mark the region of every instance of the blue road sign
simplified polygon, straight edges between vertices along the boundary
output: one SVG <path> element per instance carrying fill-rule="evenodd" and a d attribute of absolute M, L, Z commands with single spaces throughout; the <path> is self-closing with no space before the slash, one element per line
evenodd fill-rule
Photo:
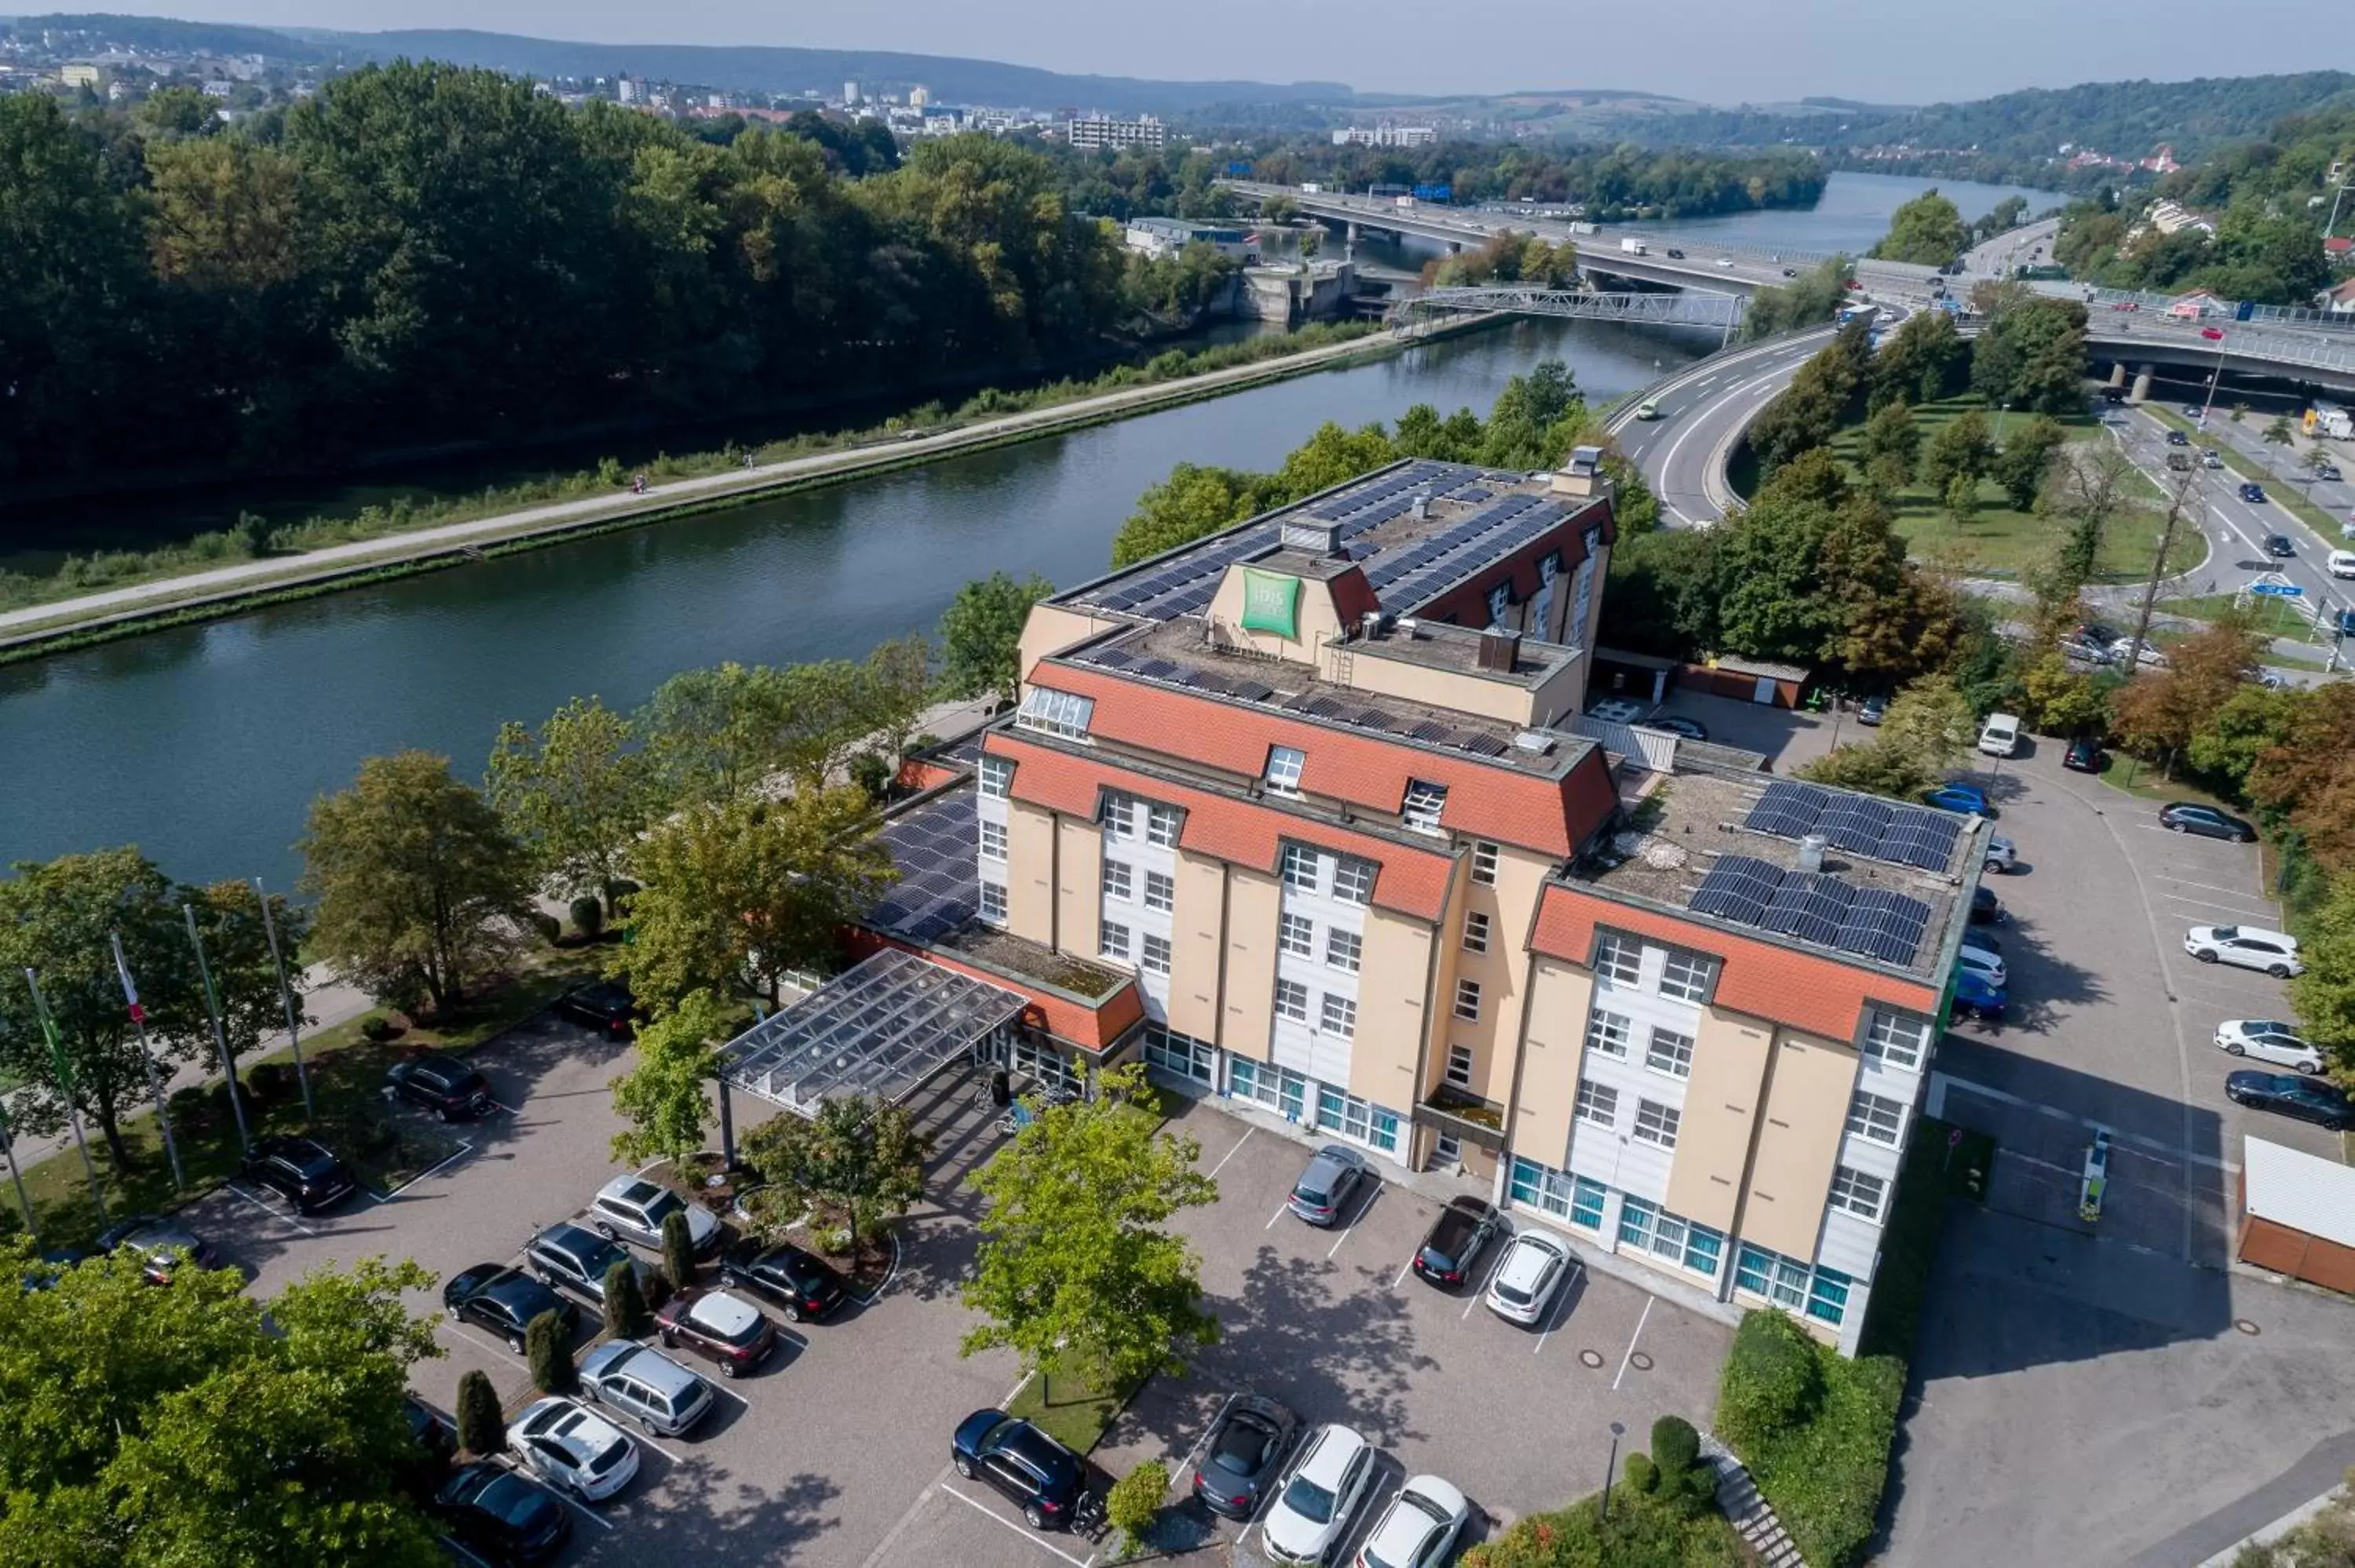
<path fill-rule="evenodd" d="M 2255 596 L 2291 599 L 2303 597 L 2305 591 L 2301 586 L 2285 582 L 2278 583 L 2256 582 L 2249 585 L 2248 591 Z"/>

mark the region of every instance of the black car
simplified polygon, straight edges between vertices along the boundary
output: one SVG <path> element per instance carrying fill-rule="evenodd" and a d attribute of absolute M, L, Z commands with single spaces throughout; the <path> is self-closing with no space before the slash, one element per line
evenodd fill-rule
<path fill-rule="evenodd" d="M 821 1320 L 838 1309 L 848 1295 L 841 1276 L 826 1262 L 802 1248 L 787 1244 L 764 1248 L 755 1240 L 748 1240 L 730 1249 L 721 1261 L 723 1282 L 773 1300 L 787 1321 Z"/>
<path fill-rule="evenodd" d="M 1798 274 L 1796 268 L 1785 267 L 1781 270 L 1781 275 L 1787 279 L 1796 279 Z"/>
<path fill-rule="evenodd" d="M 2098 741 L 2089 737 L 2078 737 L 2071 742 L 2062 758 L 2062 766 L 2068 769 L 2090 773 L 2100 773 L 2106 760 Z"/>
<path fill-rule="evenodd" d="M 1646 727 L 1668 732 L 1696 742 L 1707 742 L 1709 736 L 1706 727 L 1697 721 L 1680 716 L 1670 715 L 1657 717 L 1645 721 Z"/>
<path fill-rule="evenodd" d="M 436 1507 L 457 1539 L 480 1556 L 498 1564 L 535 1564 L 554 1559 L 572 1530 L 570 1511 L 555 1494 L 538 1483 L 497 1464 L 485 1461 L 469 1464 L 449 1478 L 435 1497 Z"/>
<path fill-rule="evenodd" d="M 496 1106 L 489 1083 L 482 1074 L 459 1058 L 441 1053 L 431 1053 L 394 1065 L 387 1073 L 389 1094 L 435 1113 L 446 1121 L 482 1117 Z"/>
<path fill-rule="evenodd" d="M 543 1312 L 556 1311 L 570 1335 L 578 1323 L 578 1308 L 546 1285 L 515 1268 L 496 1264 L 483 1264 L 466 1269 L 446 1283 L 442 1294 L 444 1306 L 458 1320 L 474 1322 L 504 1339 L 511 1351 L 523 1353 L 528 1324 Z"/>
<path fill-rule="evenodd" d="M 1682 249 L 1670 247 L 1664 251 L 1667 259 L 1682 260 L 1686 259 L 1686 253 Z"/>
<path fill-rule="evenodd" d="M 2246 842 L 2254 842 L 2257 835 L 2253 824 L 2212 807 L 2193 802 L 2173 802 L 2163 808 L 2159 815 L 2161 825 L 2173 832 Z"/>
<path fill-rule="evenodd" d="M 2316 466 L 2313 471 L 2317 480 L 2322 482 L 2339 482 L 2342 478 L 2342 472 L 2337 465 L 2326 462 Z"/>
<path fill-rule="evenodd" d="M 2272 1111 L 2317 1124 L 2329 1130 L 2340 1131 L 2355 1124 L 2355 1102 L 2343 1091 L 2321 1080 L 2292 1075 L 2241 1070 L 2229 1073 L 2226 1085 L 2227 1097 L 2237 1104 Z"/>
<path fill-rule="evenodd" d="M 1300 1424 L 1297 1414 L 1276 1401 L 1258 1395 L 1240 1394 L 1231 1397 L 1218 1415 L 1204 1444 L 1201 1460 L 1193 1476 L 1193 1493 L 1209 1510 L 1236 1520 L 1247 1520 L 1255 1513 L 1268 1485 L 1276 1476 L 1297 1438 Z"/>
<path fill-rule="evenodd" d="M 2166 444 L 2176 447 L 2181 447 L 2190 445 L 2188 437 L 2183 431 L 2169 429 L 2166 434 Z"/>
<path fill-rule="evenodd" d="M 1412 1260 L 1412 1272 L 1427 1281 L 1444 1287 L 1458 1287 L 1469 1277 L 1479 1255 L 1496 1234 L 1500 1218 L 1493 1205 L 1465 1194 L 1453 1198 L 1436 1217 L 1420 1249 Z"/>
<path fill-rule="evenodd" d="M 2296 554 L 2296 547 L 2293 542 L 2287 535 L 2276 533 L 2266 535 L 2263 542 L 2264 552 L 2269 556 L 2279 558 L 2293 558 Z"/>
<path fill-rule="evenodd" d="M 553 1006 L 559 1015 L 595 1029 L 613 1040 L 629 1038 L 634 1029 L 635 1006 L 634 998 L 626 987 L 617 982 L 604 981 L 578 987 L 563 994 Z"/>
<path fill-rule="evenodd" d="M 257 1139 L 240 1165 L 241 1177 L 275 1192 L 299 1213 L 312 1213 L 335 1204 L 357 1190 L 357 1181 L 340 1160 L 323 1146 L 306 1138 L 274 1135 Z"/>
<path fill-rule="evenodd" d="M 454 1427 L 450 1422 L 413 1395 L 403 1395 L 403 1403 L 412 1439 L 424 1453 L 445 1464 L 454 1457 L 458 1446 Z"/>
<path fill-rule="evenodd" d="M 1974 925 L 2001 925 L 2009 918 L 1997 895 L 1990 888 L 1981 885 L 1974 889 L 1968 921 Z M 1974 942 L 1979 945 L 1988 945 L 1986 938 L 1974 938 Z"/>
<path fill-rule="evenodd" d="M 993 1408 L 975 1412 L 961 1423 L 953 1437 L 952 1464 L 962 1477 L 983 1478 L 1022 1509 L 1026 1520 L 1034 1529 L 1068 1528 L 1085 1486 L 1084 1466 L 1076 1454 L 1030 1423 Z"/>

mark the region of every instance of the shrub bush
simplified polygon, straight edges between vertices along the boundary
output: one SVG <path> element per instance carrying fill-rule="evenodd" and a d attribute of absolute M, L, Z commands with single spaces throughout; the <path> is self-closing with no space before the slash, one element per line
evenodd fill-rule
<path fill-rule="evenodd" d="M 1720 1393 L 1719 1432 L 1746 1464 L 1757 1485 L 1806 1561 L 1819 1568 L 1843 1568 L 1855 1562 L 1874 1531 L 1905 1379 L 1904 1363 L 1892 1357 L 1846 1358 L 1817 1342 L 1780 1312 L 1760 1308 L 1746 1315 L 1725 1368 Z M 1758 1326 L 1769 1319 L 1781 1320 L 1780 1329 Z"/>
<path fill-rule="evenodd" d="M 574 898 L 570 903 L 569 911 L 573 926 L 584 937 L 594 940 L 602 931 L 604 911 L 602 898 L 592 895 Z"/>
<path fill-rule="evenodd" d="M 1823 1396 L 1823 1375 L 1817 1344 L 1792 1318 L 1778 1310 L 1759 1309 L 1749 1312 L 1741 1323 L 1722 1374 L 1717 1421 L 1718 1433 L 1738 1452 L 1745 1454 L 1775 1434 L 1806 1424 L 1814 1414 Z"/>
<path fill-rule="evenodd" d="M 380 1044 L 394 1038 L 404 1032 L 401 1024 L 391 1017 L 378 1014 L 368 1017 L 362 1022 L 361 1032 L 367 1040 Z"/>
<path fill-rule="evenodd" d="M 894 775 L 890 761 L 879 754 L 870 751 L 860 751 L 848 759 L 847 771 L 852 781 L 861 789 L 870 800 L 879 803 L 887 798 Z"/>
<path fill-rule="evenodd" d="M 544 1393 L 570 1393 L 577 1385 L 577 1370 L 570 1353 L 567 1330 L 558 1312 L 552 1308 L 533 1319 L 527 1329 L 527 1358 L 533 1384 Z"/>
<path fill-rule="evenodd" d="M 550 944 L 556 943 L 562 936 L 562 922 L 555 916 L 544 910 L 533 909 L 527 914 L 528 921 L 543 940 Z"/>
<path fill-rule="evenodd" d="M 1113 1485 L 1106 1496 L 1106 1520 L 1122 1533 L 1122 1550 L 1131 1554 L 1142 1550 L 1168 1488 L 1168 1471 L 1160 1459 L 1142 1462 Z"/>
<path fill-rule="evenodd" d="M 1654 1493 L 1660 1484 L 1661 1471 L 1649 1457 L 1639 1451 L 1628 1454 L 1623 1467 L 1624 1485 L 1628 1490 L 1647 1495 Z"/>
<path fill-rule="evenodd" d="M 257 1105 L 265 1107 L 280 1103 L 297 1092 L 298 1085 L 291 1064 L 264 1062 L 247 1068 L 240 1075 L 241 1086 L 250 1099 Z"/>
<path fill-rule="evenodd" d="M 661 1233 L 664 1270 L 669 1280 L 679 1286 L 691 1285 L 698 1276 L 690 1224 L 684 1210 L 674 1210 L 665 1216 Z"/>
<path fill-rule="evenodd" d="M 456 1435 L 461 1447 L 480 1457 L 502 1452 L 506 1445 L 504 1415 L 498 1395 L 487 1374 L 476 1369 L 464 1373 L 458 1387 L 455 1412 Z"/>
<path fill-rule="evenodd" d="M 1502 1533 L 1468 1549 L 1459 1560 L 1459 1568 L 1742 1568 L 1753 1561 L 1726 1520 L 1713 1512 L 1685 1519 L 1642 1492 L 1614 1489 L 1607 1523 L 1599 1518 L 1598 1499 L 1590 1496 L 1560 1511 L 1525 1515 Z"/>
<path fill-rule="evenodd" d="M 627 1259 L 614 1262 L 604 1276 L 602 1307 L 603 1324 L 609 1336 L 619 1339 L 634 1339 L 647 1331 L 651 1317 L 634 1265 Z"/>

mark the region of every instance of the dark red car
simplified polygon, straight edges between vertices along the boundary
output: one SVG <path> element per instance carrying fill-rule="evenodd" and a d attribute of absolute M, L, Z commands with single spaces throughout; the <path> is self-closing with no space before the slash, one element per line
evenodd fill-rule
<path fill-rule="evenodd" d="M 655 1316 L 662 1344 L 672 1349 L 684 1345 L 717 1363 L 723 1376 L 731 1379 L 754 1372 L 774 1350 L 778 1341 L 775 1328 L 755 1305 L 741 1297 L 722 1289 L 695 1288 L 679 1292 Z"/>

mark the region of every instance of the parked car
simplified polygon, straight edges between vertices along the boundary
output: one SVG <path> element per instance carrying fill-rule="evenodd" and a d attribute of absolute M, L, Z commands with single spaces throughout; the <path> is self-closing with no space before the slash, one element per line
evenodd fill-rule
<path fill-rule="evenodd" d="M 1192 1477 L 1193 1495 L 1214 1513 L 1240 1521 L 1251 1519 L 1299 1434 L 1298 1415 L 1280 1402 L 1258 1394 L 1238 1394 L 1231 1396 L 1221 1408 L 1204 1441 L 1201 1459 Z"/>
<path fill-rule="evenodd" d="M 2228 1020 L 2220 1024 L 2213 1040 L 2216 1047 L 2233 1056 L 2247 1056 L 2289 1067 L 2307 1075 L 2318 1075 L 2324 1070 L 2320 1051 L 2296 1033 L 2293 1025 L 2283 1022 L 2264 1020 Z"/>
<path fill-rule="evenodd" d="M 2254 482 L 2244 482 L 2238 486 L 2237 493 L 2241 500 L 2247 503 L 2264 503 L 2266 499 L 2265 493 L 2261 486 Z"/>
<path fill-rule="evenodd" d="M 663 1225 L 670 1213 L 685 1213 L 696 1255 L 707 1255 L 719 1245 L 721 1234 L 719 1219 L 707 1208 L 687 1202 L 673 1190 L 638 1176 L 623 1175 L 608 1181 L 589 1205 L 587 1217 L 596 1232 L 609 1239 L 626 1241 L 655 1249 L 661 1248 Z"/>
<path fill-rule="evenodd" d="M 432 1111 L 447 1122 L 487 1115 L 496 1107 L 489 1085 L 483 1075 L 460 1058 L 439 1053 L 432 1053 L 395 1064 L 387 1073 L 389 1092 L 398 1098 Z"/>
<path fill-rule="evenodd" d="M 300 1213 L 314 1213 L 341 1201 L 357 1190 L 357 1184 L 348 1170 L 330 1150 L 308 1138 L 272 1134 L 257 1139 L 240 1165 L 242 1178 L 275 1192 Z"/>
<path fill-rule="evenodd" d="M 953 1437 L 952 1464 L 962 1477 L 983 1479 L 1020 1507 L 1032 1529 L 1068 1528 L 1085 1488 L 1085 1467 L 1077 1455 L 1033 1424 L 994 1408 L 974 1412 L 958 1425 Z"/>
<path fill-rule="evenodd" d="M 454 1425 L 439 1413 L 413 1395 L 404 1394 L 403 1404 L 411 1439 L 423 1454 L 445 1466 L 453 1458 L 458 1447 Z"/>
<path fill-rule="evenodd" d="M 603 1501 L 617 1494 L 636 1473 L 640 1460 L 636 1445 L 619 1429 L 573 1399 L 551 1395 L 537 1401 L 519 1414 L 508 1426 L 508 1445 L 522 1467 L 538 1478 L 588 1502 Z"/>
<path fill-rule="evenodd" d="M 2108 643 L 2092 640 L 2078 634 L 2068 634 L 2059 639 L 2058 646 L 2065 657 L 2097 665 L 2106 665 L 2112 661 Z"/>
<path fill-rule="evenodd" d="M 1992 981 L 1977 970 L 1964 969 L 1956 972 L 1952 1008 L 1953 1015 L 1957 1018 L 1973 1018 L 2000 1023 L 2008 1011 L 2008 989 Z"/>
<path fill-rule="evenodd" d="M 1356 1568 L 1436 1568 L 1444 1563 L 1469 1515 L 1469 1504 L 1461 1490 L 1435 1475 L 1421 1475 L 1407 1480 L 1369 1532 L 1356 1560 Z"/>
<path fill-rule="evenodd" d="M 504 1340 L 513 1353 L 524 1352 L 528 1324 L 544 1312 L 556 1311 L 569 1337 L 578 1327 L 578 1307 L 560 1297 L 546 1284 L 516 1268 L 487 1262 L 462 1271 L 443 1287 L 443 1308 L 458 1320 L 477 1323 Z"/>
<path fill-rule="evenodd" d="M 2264 927 L 2235 926 L 2197 926 L 2190 927 L 2185 939 L 2185 949 L 2201 962 L 2220 962 L 2264 971 L 2278 979 L 2289 979 L 2304 971 L 2296 938 Z"/>
<path fill-rule="evenodd" d="M 1667 732 L 1697 742 L 1705 742 L 1710 738 L 1706 726 L 1695 720 L 1677 715 L 1656 716 L 1644 722 L 1646 727 Z"/>
<path fill-rule="evenodd" d="M 1994 986 L 2000 988 L 2008 985 L 2008 975 L 2003 960 L 1998 953 L 1967 938 L 1958 950 L 1956 963 L 1959 969 L 1977 973 Z"/>
<path fill-rule="evenodd" d="M 723 1289 L 688 1288 L 673 1297 L 656 1314 L 656 1327 L 663 1344 L 673 1349 L 683 1344 L 717 1363 L 724 1378 L 733 1379 L 756 1370 L 774 1350 L 779 1340 L 773 1325 L 751 1301 Z"/>
<path fill-rule="evenodd" d="M 1983 789 L 1975 784 L 1956 781 L 1941 785 L 1925 791 L 1922 798 L 1925 803 L 1944 810 L 1990 818 L 1998 814 Z"/>
<path fill-rule="evenodd" d="M 2355 1104 L 2344 1091 L 2324 1082 L 2301 1076 L 2241 1070 L 2227 1075 L 2226 1096 L 2237 1104 L 2271 1111 L 2319 1125 L 2329 1130 L 2340 1132 L 2355 1123 Z"/>
<path fill-rule="evenodd" d="M 1369 1443 L 1353 1429 L 1336 1424 L 1322 1427 L 1302 1446 L 1262 1525 L 1263 1540 L 1268 1557 L 1281 1564 L 1323 1564 L 1336 1543 L 1346 1537 L 1351 1522 L 1373 1479 L 1375 1452 Z"/>
<path fill-rule="evenodd" d="M 436 1495 L 436 1507 L 456 1539 L 475 1555 L 500 1565 L 538 1564 L 557 1557 L 571 1531 L 571 1513 L 551 1491 L 526 1477 L 488 1460 L 466 1465 L 449 1478 Z"/>
<path fill-rule="evenodd" d="M 1518 1229 L 1508 1248 L 1490 1277 L 1484 1298 L 1490 1310 L 1509 1321 L 1527 1326 L 1536 1324 L 1545 1318 L 1556 1295 L 1582 1266 L 1566 1241 L 1549 1232 L 1528 1225 Z"/>
<path fill-rule="evenodd" d="M 2159 813 L 2159 823 L 2173 832 L 2244 842 L 2254 842 L 2258 835 L 2251 823 L 2210 806 L 2195 802 L 2182 801 L 2167 804 Z"/>
<path fill-rule="evenodd" d="M 629 1415 L 647 1433 L 667 1436 L 684 1436 L 707 1417 L 717 1404 L 710 1386 L 703 1378 L 658 1351 L 627 1340 L 607 1340 L 592 1349 L 581 1361 L 578 1374 L 583 1393 L 596 1403 Z"/>
<path fill-rule="evenodd" d="M 2274 558 L 2293 558 L 2296 554 L 2296 547 L 2292 540 L 2286 535 L 2275 533 L 2265 535 L 2262 543 L 2264 554 Z"/>
<path fill-rule="evenodd" d="M 2169 429 L 2166 433 L 2166 443 L 2170 446 L 2180 447 L 2189 446 L 2189 439 L 2185 432 Z"/>
<path fill-rule="evenodd" d="M 1978 736 L 1976 748 L 1981 753 L 1998 758 L 2009 758 L 2016 752 L 2019 733 L 2019 719 L 2015 715 L 1994 712 L 1987 716 Z"/>
<path fill-rule="evenodd" d="M 2111 645 L 2109 652 L 2112 662 L 2126 662 L 2130 661 L 2142 667 L 2165 669 L 2168 663 L 2164 652 L 2147 640 L 2138 641 L 2131 637 L 2122 637 Z"/>
<path fill-rule="evenodd" d="M 630 1037 L 634 1027 L 635 1001 L 628 988 L 617 982 L 604 981 L 585 984 L 564 993 L 554 1005 L 558 1014 L 603 1033 L 608 1038 L 619 1040 Z"/>
<path fill-rule="evenodd" d="M 1989 875 L 2007 874 L 2017 869 L 2017 853 L 2015 843 L 2003 834 L 1990 834 L 1983 856 L 1983 872 Z"/>
<path fill-rule="evenodd" d="M 2000 925 L 2009 918 L 1998 897 L 1991 889 L 1982 885 L 1974 889 L 1968 917 L 1971 925 Z"/>
<path fill-rule="evenodd" d="M 2340 549 L 2331 551 L 2328 556 L 2327 568 L 2330 576 L 2336 578 L 2355 578 L 2355 551 Z"/>
<path fill-rule="evenodd" d="M 2067 769 L 2089 773 L 2099 773 L 2106 764 L 2106 758 L 2098 741 L 2090 736 L 2082 736 L 2072 740 L 2064 754 L 2062 765 Z"/>
<path fill-rule="evenodd" d="M 1335 1225 L 1371 1171 L 1363 1155 L 1344 1144 L 1327 1144 L 1312 1158 L 1295 1185 L 1288 1202 L 1291 1212 L 1311 1224 L 1325 1227 Z"/>
<path fill-rule="evenodd" d="M 615 1263 L 629 1263 L 643 1286 L 646 1269 L 620 1244 L 574 1224 L 560 1224 L 541 1231 L 526 1247 L 526 1261 L 534 1275 L 544 1284 L 563 1286 L 581 1293 L 591 1304 L 602 1306 L 607 1275 Z"/>
<path fill-rule="evenodd" d="M 1479 1255 L 1496 1234 L 1501 1219 L 1493 1205 L 1470 1195 L 1456 1195 L 1441 1210 L 1412 1263 L 1412 1272 L 1432 1284 L 1451 1287 L 1460 1285 L 1469 1277 Z"/>
<path fill-rule="evenodd" d="M 215 1267 L 218 1256 L 213 1247 L 176 1220 L 148 1214 L 125 1219 L 104 1231 L 96 1238 L 95 1248 L 101 1255 L 124 1251 L 139 1258 L 142 1274 L 152 1285 L 169 1285 L 180 1266 Z"/>
<path fill-rule="evenodd" d="M 730 1250 L 720 1265 L 724 1283 L 773 1300 L 787 1321 L 821 1320 L 839 1308 L 848 1295 L 842 1277 L 821 1258 L 790 1243 L 765 1247 L 750 1239 Z"/>
<path fill-rule="evenodd" d="M 1884 695 L 1875 694 L 1865 698 L 1859 707 L 1856 720 L 1860 726 L 1878 726 L 1882 723 L 1886 714 L 1887 699 Z"/>

